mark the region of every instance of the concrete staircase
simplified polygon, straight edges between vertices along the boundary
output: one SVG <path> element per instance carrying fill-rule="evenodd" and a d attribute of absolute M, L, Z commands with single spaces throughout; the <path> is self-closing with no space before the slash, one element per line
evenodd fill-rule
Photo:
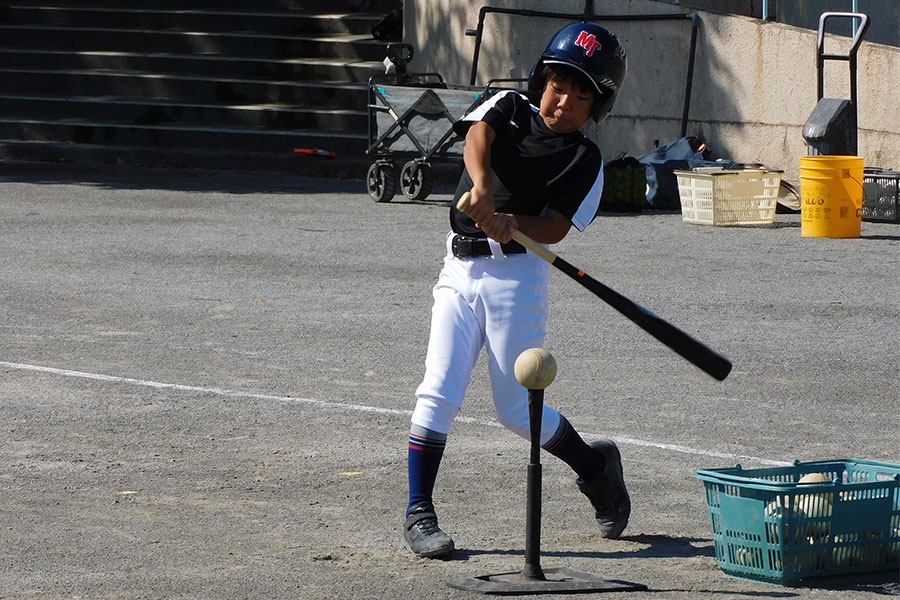
<path fill-rule="evenodd" d="M 375 40 L 370 29 L 399 1 L 259 0 L 130 0 L 126 3 L 109 0 L 14 0 L 0 5 L 0 159 L 17 159 L 286 171 L 363 178 L 370 161 L 363 156 L 367 143 L 367 78 L 382 71 L 386 45 L 401 38 Z M 296 154 L 293 148 L 315 148 L 337 153 L 338 159 Z"/>

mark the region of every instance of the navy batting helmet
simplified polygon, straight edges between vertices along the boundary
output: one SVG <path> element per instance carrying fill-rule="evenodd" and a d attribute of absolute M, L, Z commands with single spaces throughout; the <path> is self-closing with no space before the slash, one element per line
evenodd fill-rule
<path fill-rule="evenodd" d="M 529 91 L 541 92 L 546 82 L 543 73 L 543 66 L 549 64 L 563 64 L 571 66 L 585 74 L 595 86 L 598 93 L 593 110 L 593 119 L 598 122 L 606 118 L 614 105 L 626 74 L 627 62 L 624 48 L 615 35 L 602 26 L 588 22 L 569 24 L 558 31 L 532 69 L 528 84 Z"/>

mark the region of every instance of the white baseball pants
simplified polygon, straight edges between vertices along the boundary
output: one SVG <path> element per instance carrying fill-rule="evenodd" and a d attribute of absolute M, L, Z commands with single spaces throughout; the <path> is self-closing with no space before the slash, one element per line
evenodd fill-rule
<path fill-rule="evenodd" d="M 459 259 L 452 255 L 449 234 L 443 268 L 433 291 L 434 301 L 424 380 L 416 390 L 417 403 L 412 419 L 413 424 L 441 433 L 447 434 L 460 409 L 482 346 L 486 348 L 495 412 L 501 424 L 526 439 L 530 438 L 527 390 L 520 385 L 514 374 L 514 364 L 520 353 L 529 348 L 542 346 L 546 333 L 549 264 L 533 253 L 504 255 L 493 241 L 494 256 Z M 560 414 L 545 405 L 542 418 L 541 444 L 548 442 L 559 426 Z"/>

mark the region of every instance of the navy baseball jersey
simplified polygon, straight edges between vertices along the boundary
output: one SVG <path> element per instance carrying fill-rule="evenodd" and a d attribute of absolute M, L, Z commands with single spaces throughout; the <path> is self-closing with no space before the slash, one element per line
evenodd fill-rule
<path fill-rule="evenodd" d="M 486 121 L 498 136 L 492 147 L 491 164 L 494 180 L 494 198 L 497 212 L 539 216 L 549 207 L 569 218 L 578 230 L 583 231 L 595 217 L 599 206 L 603 183 L 602 156 L 597 146 L 580 132 L 562 134 L 552 131 L 544 122 L 537 107 L 532 105 L 526 97 L 513 91 L 504 91 L 492 97 L 454 125 L 454 130 L 463 136 L 474 121 Z M 484 232 L 477 228 L 471 218 L 455 207 L 460 196 L 474 185 L 465 169 L 457 189 L 450 216 L 452 230 L 461 235 L 484 238 Z"/>

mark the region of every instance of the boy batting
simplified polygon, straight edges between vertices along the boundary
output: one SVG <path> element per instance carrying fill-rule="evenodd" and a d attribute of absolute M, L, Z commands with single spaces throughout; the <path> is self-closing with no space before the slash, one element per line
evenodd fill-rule
<path fill-rule="evenodd" d="M 454 542 L 438 525 L 432 493 L 451 426 L 459 411 L 472 371 L 483 346 L 487 352 L 493 400 L 499 422 L 529 440 L 528 391 L 515 379 L 514 363 L 523 350 L 543 346 L 548 305 L 549 264 L 511 239 L 516 230 L 545 245 L 560 242 L 573 225 L 582 232 L 596 216 L 603 185 L 603 163 L 599 148 L 579 131 L 592 119 L 598 122 L 607 117 L 615 102 L 626 73 L 625 51 L 614 34 L 594 23 L 573 23 L 557 32 L 532 69 L 527 87 L 540 100 L 535 106 L 524 95 L 511 91 L 496 94 L 454 125 L 455 132 L 465 135 L 464 168 L 451 210 L 444 265 L 433 291 L 434 300 L 424 379 L 416 391 L 417 400 L 410 429 L 408 457 L 409 499 L 402 530 L 405 545 L 419 557 L 442 557 L 453 551 Z M 577 487 L 590 499 L 602 537 L 617 538 L 626 527 L 631 510 L 618 449 L 612 441 L 586 443 L 563 415 L 544 405 L 539 445 L 574 469 Z M 471 197 L 465 213 L 456 208 L 456 203 L 466 191 Z"/>

